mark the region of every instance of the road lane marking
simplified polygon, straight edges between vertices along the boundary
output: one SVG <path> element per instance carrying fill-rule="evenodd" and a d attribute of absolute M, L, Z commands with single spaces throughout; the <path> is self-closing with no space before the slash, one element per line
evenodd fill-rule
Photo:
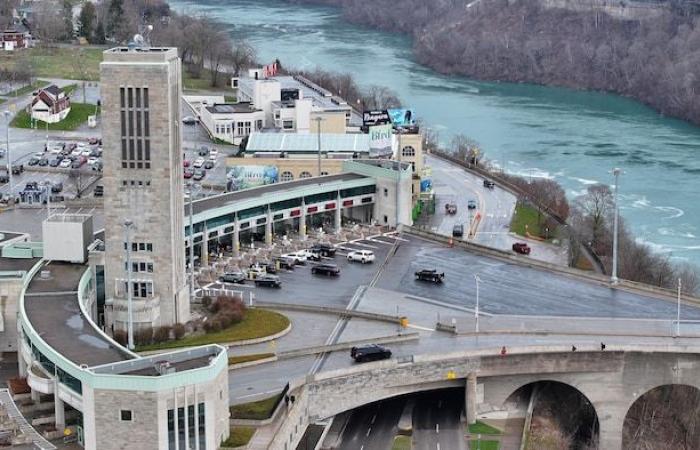
<path fill-rule="evenodd" d="M 436 434 L 439 434 L 439 425 L 440 424 L 436 423 Z"/>
<path fill-rule="evenodd" d="M 372 429 L 373 428 L 369 427 L 366 434 L 366 437 L 369 437 L 370 434 Z"/>
<path fill-rule="evenodd" d="M 241 399 L 253 397 L 258 396 L 266 395 L 274 393 L 279 393 L 279 389 L 274 389 L 276 390 L 272 390 L 264 392 L 249 394 L 237 397 L 235 398 L 237 399 Z"/>
<path fill-rule="evenodd" d="M 439 450 L 440 450 L 440 445 L 439 441 L 436 445 L 436 449 Z"/>
<path fill-rule="evenodd" d="M 411 328 L 426 331 L 430 331 L 432 332 L 436 330 L 433 328 L 425 327 L 417 325 L 411 324 L 410 324 L 406 327 Z"/>
<path fill-rule="evenodd" d="M 377 416 L 376 413 L 375 413 L 372 418 L 371 421 L 372 426 L 375 423 L 376 417 Z"/>

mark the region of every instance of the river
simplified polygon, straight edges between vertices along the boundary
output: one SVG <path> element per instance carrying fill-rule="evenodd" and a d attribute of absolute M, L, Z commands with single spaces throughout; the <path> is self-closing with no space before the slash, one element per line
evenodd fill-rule
<path fill-rule="evenodd" d="M 563 185 L 571 198 L 584 192 L 587 186 L 598 182 L 612 183 L 611 169 L 617 166 L 624 170 L 620 186 L 621 213 L 637 237 L 655 250 L 669 254 L 675 260 L 685 260 L 700 266 L 700 161 L 696 156 L 700 145 L 700 128 L 680 121 L 663 117 L 639 103 L 613 95 L 539 86 L 483 82 L 441 75 L 416 63 L 411 52 L 409 37 L 366 29 L 344 22 L 336 8 L 290 5 L 278 0 L 170 0 L 171 6 L 179 12 L 208 15 L 228 25 L 234 35 L 246 37 L 256 49 L 260 60 L 267 62 L 279 58 L 284 65 L 351 72 L 362 85 L 376 84 L 389 86 L 431 127 L 440 132 L 442 142 L 448 142 L 451 134 L 463 133 L 477 140 L 488 158 L 505 167 L 506 171 L 529 177 L 553 177 Z"/>

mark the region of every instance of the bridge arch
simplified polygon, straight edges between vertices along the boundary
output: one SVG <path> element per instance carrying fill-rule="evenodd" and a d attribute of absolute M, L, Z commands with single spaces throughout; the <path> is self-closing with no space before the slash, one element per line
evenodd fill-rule
<path fill-rule="evenodd" d="M 622 448 L 626 450 L 657 449 L 672 448 L 678 450 L 695 450 L 700 439 L 700 391 L 698 387 L 687 384 L 662 384 L 652 388 L 637 397 L 630 405 L 624 418 L 622 442 Z"/>
<path fill-rule="evenodd" d="M 523 383 L 512 391 L 504 400 L 502 407 L 532 416 L 529 435 L 531 440 L 537 440 L 539 436 L 536 430 L 554 425 L 562 432 L 558 435 L 550 429 L 546 431 L 547 439 L 560 439 L 562 445 L 571 448 L 598 448 L 600 427 L 597 411 L 592 401 L 578 388 L 567 382 L 550 379 L 543 379 Z"/>

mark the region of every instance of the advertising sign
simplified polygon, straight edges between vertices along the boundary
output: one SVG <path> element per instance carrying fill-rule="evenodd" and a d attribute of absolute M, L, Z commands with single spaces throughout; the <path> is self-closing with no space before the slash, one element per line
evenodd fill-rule
<path fill-rule="evenodd" d="M 276 75 L 277 75 L 278 69 L 277 63 L 276 62 L 271 64 L 263 66 L 263 77 L 266 78 L 272 77 Z"/>
<path fill-rule="evenodd" d="M 261 165 L 238 165 L 227 168 L 227 191 L 233 191 L 266 185 L 278 182 L 278 168 L 275 166 Z"/>
<path fill-rule="evenodd" d="M 420 184 L 420 191 L 423 192 L 428 192 L 432 191 L 432 179 L 421 179 Z"/>
<path fill-rule="evenodd" d="M 401 127 L 410 127 L 415 125 L 415 115 L 413 109 L 405 109 L 388 109 L 387 111 L 392 123 L 396 126 Z"/>
<path fill-rule="evenodd" d="M 387 110 L 373 110 L 369 111 L 363 111 L 363 126 L 366 127 L 377 125 L 387 124 L 390 123 L 390 118 Z"/>
<path fill-rule="evenodd" d="M 369 155 L 373 158 L 391 157 L 392 153 L 392 133 L 393 127 L 389 124 L 384 125 L 370 126 L 369 129 Z"/>

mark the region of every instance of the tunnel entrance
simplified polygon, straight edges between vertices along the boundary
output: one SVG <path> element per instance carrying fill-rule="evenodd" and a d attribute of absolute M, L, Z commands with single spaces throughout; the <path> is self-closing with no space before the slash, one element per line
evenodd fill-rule
<path fill-rule="evenodd" d="M 623 427 L 623 442 L 622 449 L 627 450 L 697 450 L 700 445 L 700 390 L 694 387 L 686 385 L 665 385 L 653 389 L 640 396 L 632 405 L 626 415 Z"/>
<path fill-rule="evenodd" d="M 525 411 L 526 421 L 530 418 L 529 431 L 525 432 L 526 441 L 523 447 L 527 450 L 592 450 L 598 448 L 599 423 L 596 411 L 588 399 L 574 387 L 563 383 L 551 381 L 541 381 L 522 386 L 506 399 L 506 406 L 510 409 L 520 409 Z"/>

